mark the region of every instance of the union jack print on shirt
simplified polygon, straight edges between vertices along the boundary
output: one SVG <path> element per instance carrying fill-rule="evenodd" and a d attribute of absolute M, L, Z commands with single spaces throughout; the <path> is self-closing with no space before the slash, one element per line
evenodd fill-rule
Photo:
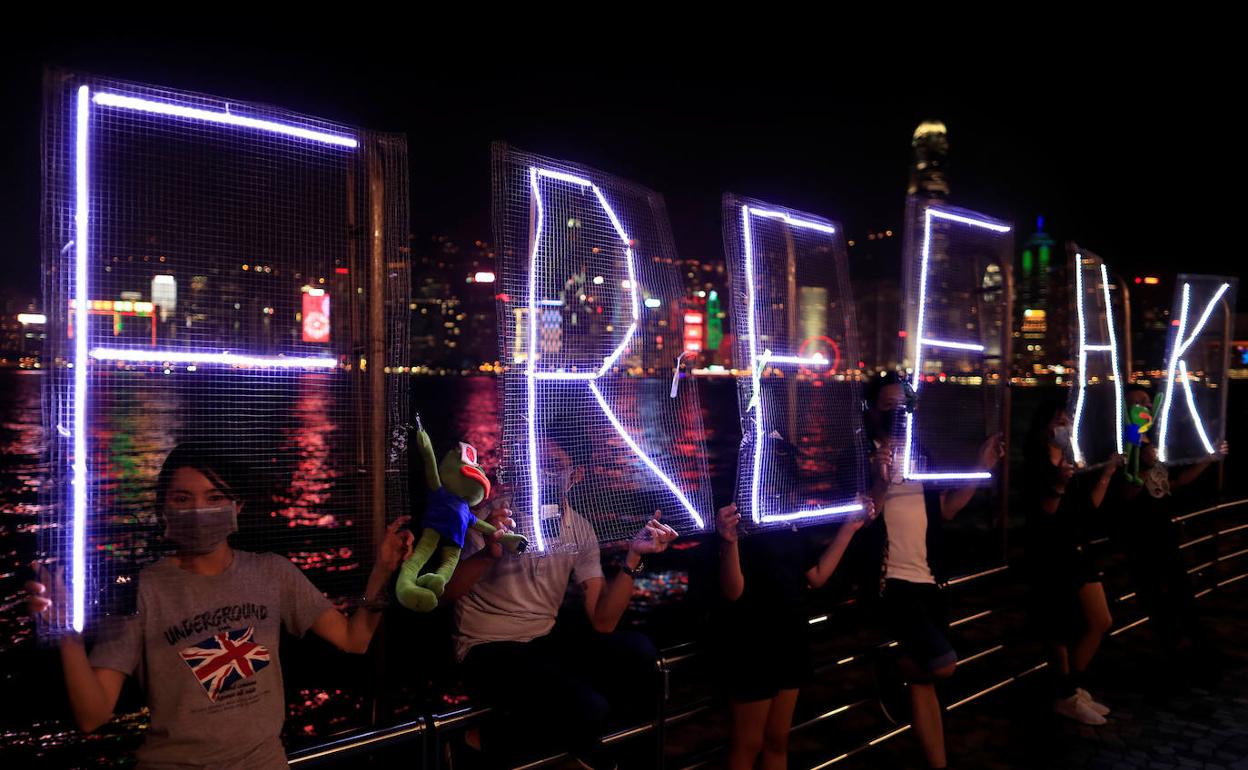
<path fill-rule="evenodd" d="M 251 677 L 258 671 L 269 665 L 271 656 L 267 648 L 253 641 L 254 627 L 249 626 L 245 629 L 221 632 L 184 649 L 179 652 L 211 700 L 215 702 L 221 693 L 231 688 L 238 682 Z"/>

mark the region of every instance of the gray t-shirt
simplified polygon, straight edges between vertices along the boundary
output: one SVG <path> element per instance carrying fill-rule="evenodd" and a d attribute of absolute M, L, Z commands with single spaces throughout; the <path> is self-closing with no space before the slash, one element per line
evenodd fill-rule
<path fill-rule="evenodd" d="M 285 709 L 278 648 L 281 627 L 301 637 L 332 604 L 295 565 L 280 555 L 235 551 L 231 565 L 217 576 L 196 575 L 180 568 L 169 558 L 156 563 L 140 572 L 136 615 L 106 619 L 89 657 L 91 665 L 138 677 L 150 706 L 151 724 L 138 756 L 141 769 L 208 768 L 287 768 L 286 755 L 280 739 Z"/>
<path fill-rule="evenodd" d="M 505 553 L 470 591 L 455 603 L 455 651 L 457 659 L 462 662 L 470 649 L 481 643 L 501 641 L 527 642 L 550 633 L 572 578 L 579 585 L 591 579 L 603 577 L 598 541 L 592 526 L 574 511 L 568 511 L 561 522 L 562 542 L 578 544 L 575 550 L 560 549 L 558 543 L 553 543 L 553 552 L 543 556 L 517 556 Z M 484 538 L 474 530 L 470 530 L 464 556 L 470 555 L 484 547 Z"/>

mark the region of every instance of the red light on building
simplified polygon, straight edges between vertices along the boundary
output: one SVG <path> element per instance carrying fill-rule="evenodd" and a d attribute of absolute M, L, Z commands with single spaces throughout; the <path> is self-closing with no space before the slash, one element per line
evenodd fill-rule
<path fill-rule="evenodd" d="M 335 273 L 341 275 L 349 275 L 349 268 L 343 267 L 335 267 Z"/>
<path fill-rule="evenodd" d="M 304 342 L 322 343 L 329 342 L 331 329 L 330 318 L 330 296 L 322 291 L 319 295 L 312 292 L 305 292 L 302 296 L 302 338 Z"/>
<path fill-rule="evenodd" d="M 704 327 L 704 313 L 690 311 L 684 314 L 684 350 L 690 352 L 699 352 L 703 349 Z"/>

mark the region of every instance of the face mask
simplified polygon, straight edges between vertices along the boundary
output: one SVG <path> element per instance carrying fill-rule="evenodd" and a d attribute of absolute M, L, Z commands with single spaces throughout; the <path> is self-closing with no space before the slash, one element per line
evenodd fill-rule
<path fill-rule="evenodd" d="M 542 473 L 540 487 L 541 502 L 545 504 L 562 504 L 571 486 L 571 469 L 562 472 L 554 471 L 546 471 Z"/>
<path fill-rule="evenodd" d="M 1070 424 L 1061 424 L 1054 429 L 1051 441 L 1053 446 L 1065 449 L 1070 445 L 1072 433 Z"/>
<path fill-rule="evenodd" d="M 898 410 L 876 410 L 872 412 L 871 422 L 874 422 L 875 430 L 875 439 L 882 440 L 892 437 L 894 429 L 897 424 L 897 418 Z"/>
<path fill-rule="evenodd" d="M 237 512 L 234 504 L 226 504 L 220 507 L 208 508 L 192 508 L 166 511 L 165 516 L 167 524 L 165 536 L 179 551 L 194 554 L 205 554 L 210 552 L 226 539 L 230 533 L 237 531 Z"/>

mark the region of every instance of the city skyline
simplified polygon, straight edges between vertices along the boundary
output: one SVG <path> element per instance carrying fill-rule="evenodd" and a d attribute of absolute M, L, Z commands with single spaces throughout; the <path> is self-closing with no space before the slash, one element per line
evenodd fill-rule
<path fill-rule="evenodd" d="M 477 81 L 420 77 L 397 59 L 322 61 L 312 52 L 239 47 L 223 62 L 209 43 L 145 41 L 141 52 L 117 45 L 71 40 L 6 51 L 5 95 L 15 117 L 2 128 L 12 173 L 0 200 L 0 227 L 8 236 L 0 258 L 13 283 L 38 292 L 40 72 L 43 63 L 270 103 L 347 122 L 407 133 L 412 143 L 412 230 L 418 240 L 444 234 L 461 243 L 490 239 L 488 148 L 494 138 L 601 167 L 659 190 L 667 201 L 679 253 L 704 260 L 721 256 L 719 204 L 723 192 L 753 195 L 842 220 L 851 238 L 897 226 L 903 215 L 913 132 L 922 121 L 936 120 L 947 126 L 951 200 L 1023 226 L 1043 213 L 1057 239 L 1086 243 L 1126 272 L 1165 275 L 1178 252 L 1199 272 L 1234 272 L 1234 258 L 1216 246 L 1233 203 L 1218 184 L 1196 184 L 1202 172 L 1218 166 L 1221 102 L 1129 83 L 1104 94 L 1093 84 L 1053 84 L 1029 91 L 1020 84 L 994 93 L 944 84 L 905 91 L 862 87 L 837 102 L 813 101 L 807 83 L 682 78 L 599 82 L 578 74 L 553 91 L 521 80 Z M 767 93 L 766 114 L 736 109 L 742 94 Z M 1163 199 L 1168 207 L 1162 217 L 1146 216 L 1142 207 Z M 1167 159 L 1162 152 L 1182 153 L 1182 161 Z"/>

